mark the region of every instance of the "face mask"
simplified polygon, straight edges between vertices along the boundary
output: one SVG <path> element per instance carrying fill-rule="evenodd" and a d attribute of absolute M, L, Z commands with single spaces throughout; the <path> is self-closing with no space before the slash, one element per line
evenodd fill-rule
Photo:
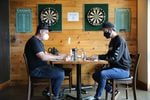
<path fill-rule="evenodd" d="M 104 32 L 104 35 L 107 39 L 110 38 L 111 33 L 108 31 L 109 32 Z"/>
<path fill-rule="evenodd" d="M 43 36 L 43 40 L 48 40 L 49 39 L 49 35 L 48 34 L 44 34 Z"/>

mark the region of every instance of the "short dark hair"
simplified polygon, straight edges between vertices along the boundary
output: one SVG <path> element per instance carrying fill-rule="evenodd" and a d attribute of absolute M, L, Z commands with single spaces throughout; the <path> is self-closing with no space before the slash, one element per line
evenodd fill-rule
<path fill-rule="evenodd" d="M 51 31 L 51 30 L 47 24 L 39 24 L 37 27 L 36 34 L 38 34 L 39 33 L 41 29 L 45 29 L 46 30 Z"/>

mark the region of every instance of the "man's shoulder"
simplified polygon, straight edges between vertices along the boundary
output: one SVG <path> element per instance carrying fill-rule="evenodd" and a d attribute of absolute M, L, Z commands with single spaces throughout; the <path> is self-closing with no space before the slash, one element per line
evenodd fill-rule
<path fill-rule="evenodd" d="M 29 43 L 27 42 L 31 43 L 35 43 L 40 41 L 34 36 L 33 36 L 26 42 Z"/>
<path fill-rule="evenodd" d="M 38 40 L 34 37 L 36 36 L 32 36 L 29 40 L 29 41 Z"/>
<path fill-rule="evenodd" d="M 25 47 L 29 47 L 30 46 L 36 42 L 35 38 L 32 36 L 33 37 L 29 38 L 25 45 Z"/>
<path fill-rule="evenodd" d="M 116 35 L 116 41 L 122 43 L 126 43 L 126 41 L 123 37 L 118 35 L 117 37 Z"/>

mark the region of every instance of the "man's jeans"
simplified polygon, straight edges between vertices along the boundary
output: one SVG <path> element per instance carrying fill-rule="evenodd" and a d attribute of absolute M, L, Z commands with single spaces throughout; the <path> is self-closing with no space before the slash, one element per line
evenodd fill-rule
<path fill-rule="evenodd" d="M 52 91 L 54 95 L 54 96 L 58 96 L 59 94 L 59 93 L 61 86 L 62 82 L 64 79 L 64 71 L 62 69 L 55 66 L 56 67 L 48 65 L 46 66 L 42 66 L 35 69 L 31 72 L 31 76 L 39 77 L 44 78 L 50 78 L 51 80 L 52 87 L 51 85 L 52 89 Z"/>
<path fill-rule="evenodd" d="M 106 84 L 107 80 L 110 79 L 116 79 L 129 77 L 129 71 L 127 70 L 122 69 L 118 68 L 105 68 L 99 71 L 94 73 L 93 75 L 93 79 L 97 82 L 98 82 L 98 86 L 96 92 L 95 97 L 100 97 L 101 96 L 104 89 L 105 87 L 106 91 L 110 92 L 112 89 L 112 87 L 108 84 Z"/>

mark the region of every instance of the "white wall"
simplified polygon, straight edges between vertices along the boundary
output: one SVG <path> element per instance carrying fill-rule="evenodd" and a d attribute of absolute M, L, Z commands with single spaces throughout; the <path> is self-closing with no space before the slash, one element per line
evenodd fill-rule
<path fill-rule="evenodd" d="M 149 84 L 150 82 L 148 80 L 148 64 L 149 66 L 148 61 L 150 64 L 150 45 L 148 48 L 147 44 L 148 46 L 148 39 L 150 42 L 150 37 L 146 36 L 148 35 L 147 32 L 147 17 L 148 19 L 147 12 L 147 7 L 148 3 L 147 2 L 149 1 L 145 0 L 138 0 L 138 52 L 141 53 L 141 58 L 139 66 L 139 74 L 138 72 L 139 77 L 138 75 L 139 80 L 146 84 Z"/>
<path fill-rule="evenodd" d="M 150 33 L 149 35 L 150 31 L 150 18 L 148 17 L 148 25 L 147 29 L 148 39 L 148 88 L 150 91 Z M 150 0 L 148 0 L 148 4 L 147 2 L 148 6 L 148 15 L 149 17 L 150 15 Z"/>

